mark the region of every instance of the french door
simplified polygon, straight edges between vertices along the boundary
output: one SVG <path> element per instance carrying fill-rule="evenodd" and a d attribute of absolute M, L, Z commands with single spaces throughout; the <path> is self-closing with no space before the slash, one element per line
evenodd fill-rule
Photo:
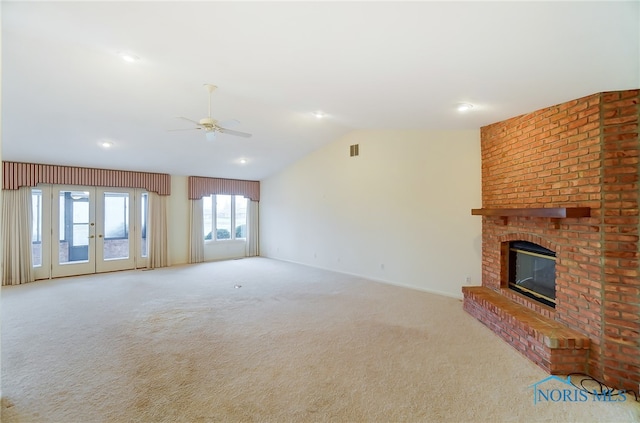
<path fill-rule="evenodd" d="M 32 190 L 33 225 L 33 239 L 32 258 L 36 279 L 77 275 L 129 269 L 146 266 L 147 246 L 146 237 L 147 193 L 141 190 L 120 188 L 51 185 L 37 187 Z"/>

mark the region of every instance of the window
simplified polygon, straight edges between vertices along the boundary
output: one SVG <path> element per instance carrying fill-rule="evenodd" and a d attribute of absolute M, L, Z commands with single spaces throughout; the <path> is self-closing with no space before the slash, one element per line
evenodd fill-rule
<path fill-rule="evenodd" d="M 215 221 L 216 225 L 216 239 L 220 240 L 225 239 L 231 239 L 231 230 L 232 226 L 231 217 L 232 217 L 231 210 L 232 197 L 227 195 L 217 195 L 215 199 L 216 209 L 216 217 Z"/>
<path fill-rule="evenodd" d="M 203 218 L 204 236 L 205 240 L 219 240 L 242 239 L 246 239 L 246 225 L 247 199 L 240 195 L 212 195 L 203 198 Z"/>

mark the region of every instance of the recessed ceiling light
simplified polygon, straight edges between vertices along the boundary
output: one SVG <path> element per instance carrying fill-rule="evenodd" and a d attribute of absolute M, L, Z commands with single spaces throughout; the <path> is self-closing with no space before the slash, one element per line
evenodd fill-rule
<path fill-rule="evenodd" d="M 244 164 L 248 163 L 247 162 L 247 160 L 243 158 L 239 160 L 239 163 Z"/>
<path fill-rule="evenodd" d="M 313 114 L 316 118 L 321 119 L 327 116 L 326 113 L 325 113 L 321 111 L 317 111 L 313 113 Z"/>
<path fill-rule="evenodd" d="M 140 57 L 130 52 L 120 52 L 119 55 L 124 61 L 131 63 L 136 62 L 140 60 Z"/>
<path fill-rule="evenodd" d="M 457 106 L 457 110 L 460 112 L 465 112 L 470 110 L 474 107 L 472 104 L 466 103 L 461 103 Z"/>
<path fill-rule="evenodd" d="M 113 146 L 113 142 L 107 140 L 103 140 L 98 143 L 100 147 L 101 147 L 104 149 L 108 149 L 112 147 Z"/>

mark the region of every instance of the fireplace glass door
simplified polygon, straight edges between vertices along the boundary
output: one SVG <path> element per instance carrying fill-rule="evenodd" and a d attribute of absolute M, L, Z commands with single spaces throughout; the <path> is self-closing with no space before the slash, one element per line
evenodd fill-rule
<path fill-rule="evenodd" d="M 510 243 L 509 254 L 509 287 L 533 299 L 555 308 L 555 267 L 556 261 L 555 252 L 547 249 L 536 244 L 524 241 L 516 241 Z"/>

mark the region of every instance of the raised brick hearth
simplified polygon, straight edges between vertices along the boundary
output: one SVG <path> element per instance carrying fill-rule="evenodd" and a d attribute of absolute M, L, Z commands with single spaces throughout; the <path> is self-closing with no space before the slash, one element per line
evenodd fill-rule
<path fill-rule="evenodd" d="M 486 126 L 481 129 L 482 159 L 482 209 L 590 207 L 590 216 L 555 219 L 521 216 L 482 216 L 482 287 L 464 288 L 465 309 L 541 367 L 552 373 L 586 372 L 614 387 L 637 391 L 640 380 L 640 347 L 639 190 L 640 168 L 639 163 L 640 141 L 638 137 L 640 89 L 595 94 Z M 556 309 L 540 304 L 507 288 L 505 249 L 509 242 L 518 240 L 532 242 L 556 252 Z"/>
<path fill-rule="evenodd" d="M 463 287 L 464 301 L 464 309 L 495 332 L 499 336 L 546 371 L 552 374 L 567 374 L 577 372 L 583 373 L 587 371 L 590 341 L 587 336 L 572 330 L 561 323 L 540 314 L 486 287 Z"/>

